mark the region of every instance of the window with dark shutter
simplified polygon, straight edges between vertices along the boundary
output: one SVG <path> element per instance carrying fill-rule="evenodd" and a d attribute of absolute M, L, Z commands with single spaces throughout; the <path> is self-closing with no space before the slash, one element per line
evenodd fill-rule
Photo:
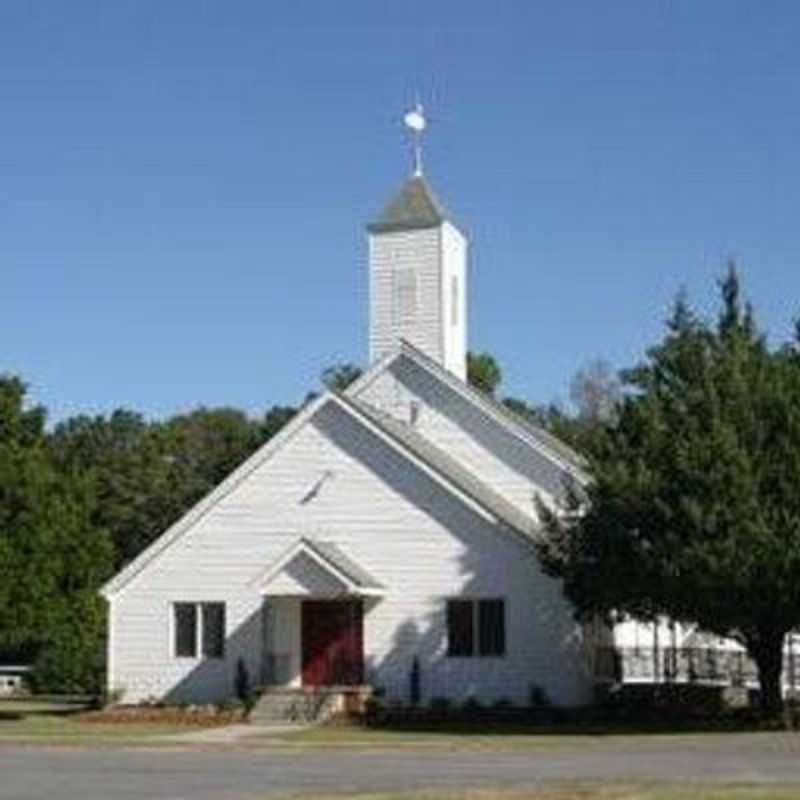
<path fill-rule="evenodd" d="M 479 656 L 501 656 L 505 654 L 505 624 L 504 601 L 500 599 L 479 600 L 478 606 Z"/>
<path fill-rule="evenodd" d="M 506 651 L 505 603 L 503 599 L 452 599 L 447 601 L 448 656 L 469 657 L 473 656 L 490 657 L 504 656 Z"/>
<path fill-rule="evenodd" d="M 213 658 L 223 658 L 225 641 L 225 608 L 223 603 L 203 603 L 202 608 L 202 649 L 204 657 Z"/>
<path fill-rule="evenodd" d="M 473 603 L 469 600 L 448 600 L 447 607 L 448 654 L 452 657 L 465 656 L 472 656 L 474 650 Z"/>
<path fill-rule="evenodd" d="M 197 606 L 193 603 L 175 603 L 174 608 L 174 648 L 176 657 L 196 657 L 197 653 Z"/>

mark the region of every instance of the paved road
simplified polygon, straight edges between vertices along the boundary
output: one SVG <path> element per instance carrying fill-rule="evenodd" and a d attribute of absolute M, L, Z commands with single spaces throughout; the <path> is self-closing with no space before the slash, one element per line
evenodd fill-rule
<path fill-rule="evenodd" d="M 369 752 L 305 750 L 301 752 L 149 750 L 76 750 L 0 747 L 0 799 L 5 800 L 255 800 L 290 791 L 372 791 L 486 784 L 535 784 L 543 781 L 585 779 L 632 781 L 641 780 L 800 783 L 800 737 L 795 734 L 763 735 L 733 735 L 722 741 L 673 744 L 663 739 L 624 749 L 605 744 L 579 749 L 452 752 Z"/>

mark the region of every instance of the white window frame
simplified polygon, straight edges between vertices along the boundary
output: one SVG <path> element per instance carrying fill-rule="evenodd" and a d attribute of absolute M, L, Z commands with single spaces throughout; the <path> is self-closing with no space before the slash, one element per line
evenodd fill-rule
<path fill-rule="evenodd" d="M 227 607 L 225 601 L 219 600 L 177 600 L 169 603 L 169 611 L 168 615 L 169 621 L 168 632 L 171 657 L 176 660 L 196 662 L 203 661 L 224 661 L 227 654 L 227 634 L 228 622 Z M 221 605 L 223 610 L 223 628 L 222 632 L 223 652 L 222 656 L 208 656 L 203 653 L 203 631 L 204 627 L 203 610 L 204 605 Z M 177 626 L 176 612 L 179 605 L 191 605 L 195 607 L 196 620 L 195 633 L 195 655 L 189 656 L 177 654 L 176 642 Z"/>
<path fill-rule="evenodd" d="M 446 657 L 450 659 L 461 659 L 465 658 L 486 660 L 487 659 L 505 659 L 508 652 L 508 602 L 506 597 L 497 595 L 487 596 L 471 596 L 445 596 Z M 447 604 L 451 601 L 459 601 L 470 602 L 472 606 L 472 653 L 454 656 L 449 654 L 449 629 L 447 621 Z M 499 654 L 480 654 L 480 603 L 486 601 L 502 601 L 503 619 L 503 652 Z"/>

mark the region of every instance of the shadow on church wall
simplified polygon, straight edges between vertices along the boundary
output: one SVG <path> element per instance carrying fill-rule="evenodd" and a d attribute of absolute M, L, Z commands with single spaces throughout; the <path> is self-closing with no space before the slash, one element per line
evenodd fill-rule
<path fill-rule="evenodd" d="M 506 529 L 491 530 L 483 519 L 475 526 L 476 513 L 446 491 L 421 470 L 409 469 L 407 459 L 336 407 L 323 407 L 312 422 L 328 439 L 361 462 L 379 480 L 441 524 L 461 543 L 462 551 L 457 568 L 462 578 L 458 592 L 443 590 L 442 595 L 430 598 L 432 608 L 428 613 L 399 621 L 386 651 L 379 655 L 371 653 L 370 616 L 381 603 L 392 602 L 392 592 L 403 592 L 403 587 L 389 586 L 387 598 L 365 600 L 365 673 L 367 682 L 385 689 L 389 697 L 408 703 L 411 692 L 411 672 L 415 659 L 419 662 L 421 703 L 429 703 L 432 698 L 448 695 L 455 703 L 474 696 L 487 703 L 508 699 L 520 705 L 527 702 L 531 687 L 540 686 L 554 702 L 564 702 L 563 698 L 578 698 L 591 682 L 589 659 L 558 583 L 542 574 L 538 568 L 530 570 L 532 584 L 524 599 L 508 587 L 491 554 L 498 537 L 513 537 Z M 233 697 L 237 660 L 244 658 L 253 684 L 260 682 L 264 641 L 263 615 L 260 607 L 226 637 L 225 660 L 201 660 L 164 698 L 169 702 L 209 702 Z M 446 651 L 446 598 L 455 594 L 465 597 L 505 597 L 507 656 L 449 658 Z M 536 558 L 525 544 L 510 542 L 519 549 L 519 558 Z M 319 498 L 306 499 L 297 509 L 309 509 Z M 349 557 L 360 560 L 356 547 L 347 547 Z M 330 481 L 323 492 L 336 492 L 336 481 Z M 529 642 L 526 652 L 519 651 L 519 642 Z"/>

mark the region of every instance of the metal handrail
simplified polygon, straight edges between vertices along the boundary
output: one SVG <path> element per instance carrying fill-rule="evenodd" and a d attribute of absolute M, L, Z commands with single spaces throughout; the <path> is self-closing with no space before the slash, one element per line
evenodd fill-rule
<path fill-rule="evenodd" d="M 600 647 L 595 650 L 595 678 L 616 681 L 690 682 L 724 684 L 742 686 L 757 683 L 758 671 L 754 662 L 745 652 L 715 648 L 670 648 Z M 800 672 L 795 663 L 795 655 L 788 651 L 784 656 L 784 683 L 793 687 L 800 685 Z"/>

